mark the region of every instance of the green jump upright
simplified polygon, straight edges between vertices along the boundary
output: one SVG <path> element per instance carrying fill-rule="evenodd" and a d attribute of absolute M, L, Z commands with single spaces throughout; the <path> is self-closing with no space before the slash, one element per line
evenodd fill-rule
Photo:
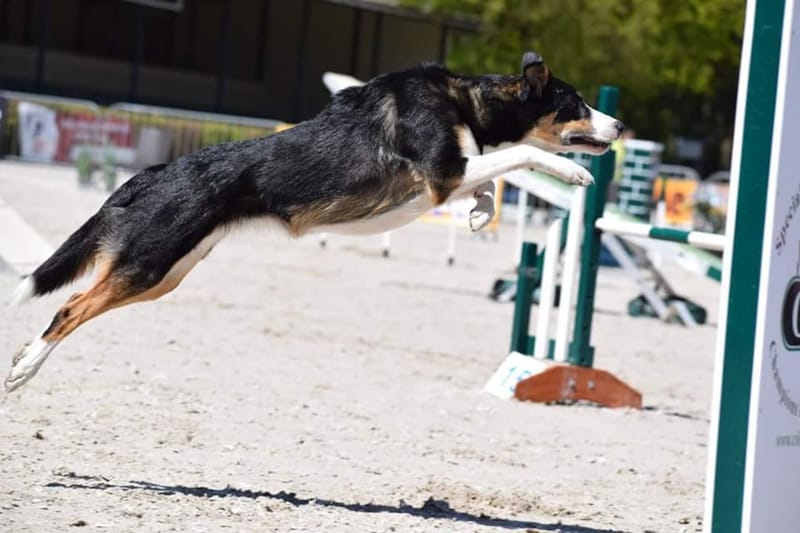
<path fill-rule="evenodd" d="M 537 259 L 537 244 L 530 242 L 524 242 L 523 244 L 520 262 L 518 269 L 518 277 L 512 328 L 511 344 L 510 350 L 529 355 L 533 353 L 531 340 L 529 335 L 530 311 L 532 303 L 532 293 L 539 281 L 541 274 Z"/>
<path fill-rule="evenodd" d="M 595 227 L 596 220 L 603 216 L 609 185 L 613 178 L 615 166 L 615 153 L 609 150 L 606 154 L 592 159 L 591 170 L 596 183 L 587 189 L 584 216 L 584 236 L 581 248 L 581 261 L 573 335 L 568 352 L 568 363 L 589 368 L 593 365 L 594 349 L 591 345 L 591 332 L 601 245 L 601 231 Z M 598 110 L 612 116 L 616 115 L 618 103 L 618 88 L 609 86 L 601 86 L 598 98 Z"/>
<path fill-rule="evenodd" d="M 590 344 L 592 317 L 601 244 L 600 239 L 601 232 L 595 228 L 595 221 L 603 215 L 609 185 L 613 177 L 615 166 L 614 153 L 610 151 L 602 156 L 593 158 L 591 170 L 595 180 L 595 185 L 588 187 L 584 215 L 584 238 L 581 250 L 581 263 L 574 331 L 568 354 L 568 360 L 572 365 L 592 367 L 594 349 Z M 534 243 L 524 242 L 519 269 L 512 333 L 511 350 L 530 355 L 537 339 L 529 335 L 530 308 L 532 301 L 531 294 L 540 282 L 545 249 L 537 256 L 537 247 Z M 618 91 L 615 87 L 605 86 L 600 88 L 597 110 L 612 116 L 617 113 Z M 565 220 L 562 236 L 562 246 L 566 237 L 567 225 Z M 540 342 L 550 342 L 547 338 Z M 552 345 L 547 352 L 552 353 Z"/>

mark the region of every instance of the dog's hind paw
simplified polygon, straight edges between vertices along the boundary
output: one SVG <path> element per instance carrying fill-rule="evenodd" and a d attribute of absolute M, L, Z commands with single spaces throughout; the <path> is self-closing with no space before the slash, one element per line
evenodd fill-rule
<path fill-rule="evenodd" d="M 49 343 L 40 338 L 22 346 L 12 359 L 12 367 L 4 382 L 4 387 L 7 392 L 11 392 L 19 388 L 33 377 L 37 372 L 55 346 L 55 343 Z"/>
<path fill-rule="evenodd" d="M 480 230 L 490 223 L 495 214 L 495 205 L 494 201 L 495 187 L 494 182 L 489 182 L 480 186 L 474 191 L 474 195 L 476 202 L 475 207 L 470 211 L 469 218 L 469 223 L 470 227 L 473 232 Z"/>
<path fill-rule="evenodd" d="M 469 221 L 470 227 L 473 232 L 479 231 L 490 223 L 494 215 L 494 213 L 485 212 L 477 209 L 470 210 Z"/>

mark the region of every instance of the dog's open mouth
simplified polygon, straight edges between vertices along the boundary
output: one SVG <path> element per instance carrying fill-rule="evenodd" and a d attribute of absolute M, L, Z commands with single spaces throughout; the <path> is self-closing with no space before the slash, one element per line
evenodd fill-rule
<path fill-rule="evenodd" d="M 563 144 L 566 146 L 575 146 L 573 147 L 582 146 L 589 147 L 601 151 L 605 151 L 610 147 L 610 143 L 602 141 L 588 135 L 577 134 L 568 137 L 563 140 Z"/>

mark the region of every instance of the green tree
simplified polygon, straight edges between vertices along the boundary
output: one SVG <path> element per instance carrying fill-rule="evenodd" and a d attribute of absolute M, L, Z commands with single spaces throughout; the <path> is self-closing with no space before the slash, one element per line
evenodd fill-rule
<path fill-rule="evenodd" d="M 402 0 L 406 4 L 430 12 L 479 17 L 483 27 L 477 35 L 460 34 L 454 39 L 447 63 L 453 70 L 466 73 L 517 71 L 522 52 L 532 49 L 542 54 L 554 74 L 579 88 L 589 100 L 593 99 L 600 84 L 617 85 L 621 91 L 621 117 L 639 136 L 669 143 L 675 136 L 701 137 L 705 142 L 707 151 L 702 171 L 718 168 L 721 163 L 719 149 L 732 132 L 745 2 L 741 0 Z"/>

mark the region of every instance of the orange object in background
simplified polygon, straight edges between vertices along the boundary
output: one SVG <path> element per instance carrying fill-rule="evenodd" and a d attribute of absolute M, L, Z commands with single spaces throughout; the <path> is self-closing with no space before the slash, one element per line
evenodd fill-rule
<path fill-rule="evenodd" d="M 681 179 L 677 178 L 657 178 L 653 184 L 653 201 L 658 202 L 663 199 L 666 205 L 665 218 L 663 222 L 671 226 L 691 227 L 693 223 L 694 215 L 693 209 L 694 197 L 698 187 L 698 182 L 694 180 Z"/>

